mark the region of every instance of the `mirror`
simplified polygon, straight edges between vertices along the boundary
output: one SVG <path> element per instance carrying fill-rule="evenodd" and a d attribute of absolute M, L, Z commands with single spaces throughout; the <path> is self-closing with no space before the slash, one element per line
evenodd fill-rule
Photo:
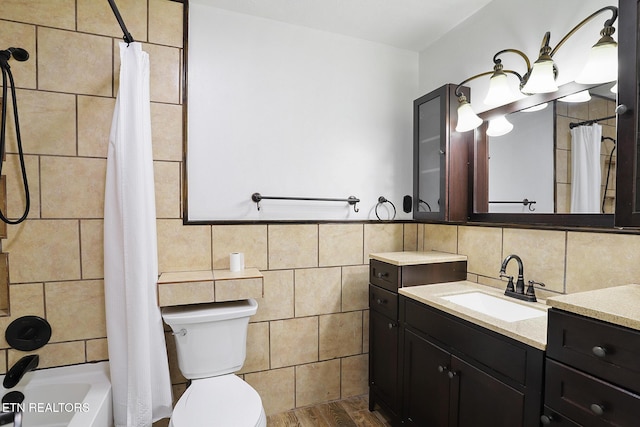
<path fill-rule="evenodd" d="M 185 91 L 186 115 L 184 217 L 186 223 L 254 222 L 263 221 L 345 221 L 408 219 L 412 216 L 401 209 L 403 198 L 412 189 L 411 110 L 417 88 L 418 72 L 415 55 L 382 44 L 363 47 L 361 40 L 340 37 L 324 32 L 218 8 L 209 0 L 184 1 L 187 27 Z M 393 204 L 379 202 L 381 196 Z"/>
<path fill-rule="evenodd" d="M 563 86 L 559 92 L 529 97 L 481 114 L 486 123 L 475 133 L 474 187 L 472 220 L 499 222 L 555 223 L 581 225 L 611 225 L 615 203 L 616 145 L 615 95 L 611 90 L 613 83 L 597 86 L 587 86 L 571 83 Z M 488 121 L 502 115 L 514 126 L 511 131 L 501 136 L 486 136 Z M 595 150 L 589 164 L 585 163 L 585 155 L 580 150 L 572 149 L 572 134 L 577 138 L 592 137 L 600 143 L 591 145 Z M 583 102 L 563 102 L 562 97 L 589 90 L 591 100 Z M 585 194 L 587 181 L 592 188 Z M 589 199 L 588 207 L 583 207 L 585 198 Z M 544 109 L 531 108 L 545 104 Z M 577 148 L 584 145 L 576 140 Z M 581 178 L 580 171 L 588 178 Z M 595 121 L 599 126 L 590 126 Z"/>

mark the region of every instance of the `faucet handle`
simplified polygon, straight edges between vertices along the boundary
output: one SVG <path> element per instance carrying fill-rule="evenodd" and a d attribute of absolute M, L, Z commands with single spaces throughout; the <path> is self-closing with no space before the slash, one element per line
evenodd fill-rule
<path fill-rule="evenodd" d="M 501 271 L 499 275 L 500 278 L 508 278 L 508 282 L 507 286 L 506 291 L 515 292 L 513 280 L 513 276 L 508 275 L 503 271 Z"/>
<path fill-rule="evenodd" d="M 529 280 L 528 283 L 529 286 L 537 285 L 541 287 L 546 287 L 546 285 L 545 284 L 541 282 L 537 282 L 532 280 Z"/>
<path fill-rule="evenodd" d="M 544 283 L 531 280 L 528 281 L 528 286 L 526 291 L 526 295 L 530 297 L 532 301 L 536 301 L 534 286 L 534 284 L 543 287 L 547 286 Z"/>

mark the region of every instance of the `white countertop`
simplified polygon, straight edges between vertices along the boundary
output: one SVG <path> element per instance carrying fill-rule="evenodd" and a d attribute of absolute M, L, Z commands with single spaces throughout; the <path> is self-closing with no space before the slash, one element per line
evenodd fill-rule
<path fill-rule="evenodd" d="M 507 300 L 507 301 L 546 311 L 549 307 L 543 302 L 527 302 L 504 296 L 504 292 L 498 289 L 468 281 L 446 283 L 399 288 L 400 294 L 470 322 L 542 350 L 546 350 L 547 334 L 547 315 L 518 321 L 509 322 L 490 316 L 443 299 L 443 296 L 474 291 L 478 291 Z"/>
<path fill-rule="evenodd" d="M 404 251 L 400 252 L 391 252 L 373 253 L 369 254 L 369 258 L 399 266 L 425 264 L 440 263 L 462 261 L 467 261 L 467 257 L 468 256 L 435 251 Z"/>

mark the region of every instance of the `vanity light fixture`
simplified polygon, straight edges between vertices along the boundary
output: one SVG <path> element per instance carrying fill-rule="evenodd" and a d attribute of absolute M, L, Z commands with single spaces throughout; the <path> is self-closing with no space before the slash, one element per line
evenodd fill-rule
<path fill-rule="evenodd" d="M 455 130 L 458 132 L 464 132 L 475 129 L 482 124 L 483 120 L 475 114 L 469 103 L 466 98 L 462 93 L 458 94 L 456 89 L 456 96 L 458 96 L 459 106 L 457 110 L 457 114 L 458 118 L 457 123 Z"/>
<path fill-rule="evenodd" d="M 484 100 L 485 105 L 494 106 L 498 106 L 512 101 L 515 97 L 515 96 L 509 84 L 507 75 L 503 70 L 503 65 L 499 62 L 494 67 L 494 71 L 490 79 L 488 92 Z"/>
<path fill-rule="evenodd" d="M 509 122 L 506 118 L 507 117 L 503 115 L 497 117 L 490 120 L 486 133 L 488 136 L 495 137 L 501 136 L 506 134 L 510 132 L 513 128 L 513 124 Z"/>
<path fill-rule="evenodd" d="M 554 92 L 558 90 L 556 82 L 558 69 L 552 58 L 560 47 L 578 30 L 601 13 L 608 11 L 612 12 L 612 17 L 605 21 L 599 41 L 592 47 L 586 65 L 576 79 L 576 83 L 589 84 L 596 84 L 609 82 L 617 80 L 617 44 L 611 36 L 616 32 L 613 25 L 617 19 L 618 13 L 618 8 L 614 6 L 606 6 L 593 13 L 583 20 L 564 36 L 552 50 L 550 43 L 550 31 L 544 34 L 538 58 L 532 67 L 526 54 L 516 49 L 506 49 L 500 51 L 493 56 L 494 67 L 493 71 L 484 72 L 466 79 L 458 85 L 455 92 L 459 100 L 457 131 L 462 132 L 474 129 L 482 124 L 482 120 L 476 115 L 468 101 L 459 91 L 460 86 L 472 80 L 490 75 L 489 89 L 484 101 L 485 105 L 501 105 L 512 101 L 512 93 L 508 86 L 507 74 L 513 74 L 518 78 L 520 92 L 525 95 Z M 513 70 L 505 69 L 499 56 L 505 53 L 515 53 L 522 57 L 526 65 L 526 72 L 522 75 Z"/>

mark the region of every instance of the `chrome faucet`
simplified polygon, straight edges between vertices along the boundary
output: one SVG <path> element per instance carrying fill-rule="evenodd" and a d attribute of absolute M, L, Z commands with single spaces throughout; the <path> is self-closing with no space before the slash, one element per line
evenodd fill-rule
<path fill-rule="evenodd" d="M 30 371 L 35 369 L 38 365 L 39 361 L 39 357 L 36 353 L 32 355 L 24 356 L 10 368 L 5 377 L 3 383 L 4 388 L 9 389 L 15 387 L 26 373 Z"/>
<path fill-rule="evenodd" d="M 523 270 L 523 263 L 521 259 L 518 255 L 512 254 L 509 255 L 503 260 L 499 274 L 500 278 L 507 277 L 508 281 L 507 287 L 505 291 L 505 295 L 522 300 L 533 302 L 537 301 L 533 285 L 538 284 L 544 287 L 544 284 L 536 282 L 529 281 L 528 286 L 525 293 L 524 275 Z M 506 274 L 506 268 L 511 259 L 515 259 L 518 264 L 518 276 L 515 286 L 514 288 L 513 277 Z"/>

